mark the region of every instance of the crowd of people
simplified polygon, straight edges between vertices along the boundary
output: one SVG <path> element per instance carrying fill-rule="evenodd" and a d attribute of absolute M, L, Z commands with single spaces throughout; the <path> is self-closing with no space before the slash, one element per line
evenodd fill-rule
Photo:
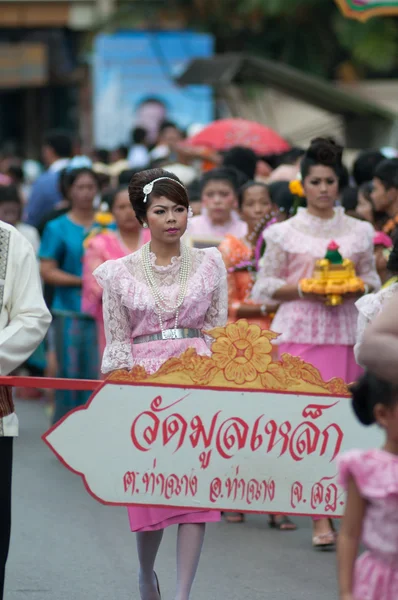
<path fill-rule="evenodd" d="M 145 130 L 135 129 L 131 148 L 119 148 L 111 155 L 98 149 L 91 157 L 75 154 L 73 141 L 62 131 L 47 134 L 42 155 L 47 168 L 26 191 L 22 175 L 15 181 L 16 165 L 6 161 L 0 180 L 0 220 L 16 227 L 31 244 L 39 261 L 46 302 L 54 320 L 44 342 L 25 364 L 25 368 L 62 378 L 97 379 L 108 372 L 138 365 L 153 373 L 168 359 L 193 346 L 199 354 L 211 354 L 204 331 L 243 318 L 280 334 L 274 353 L 297 356 L 317 367 L 325 381 L 338 376 L 349 384 L 359 379 L 369 360 L 362 346 L 366 331 L 398 289 L 398 155 L 389 150 L 369 150 L 359 153 L 350 172 L 344 164 L 343 148 L 330 138 L 316 138 L 307 149 L 295 148 L 279 156 L 257 156 L 251 149 L 241 147 L 204 155 L 181 144 L 182 135 L 172 122 L 162 125 L 156 146 L 148 147 Z M 159 600 L 160 595 L 154 565 L 164 528 L 178 523 L 178 600 L 188 600 L 201 551 L 206 523 L 219 520 L 218 512 L 135 507 L 129 509 L 131 531 L 136 531 L 140 569 L 140 589 L 142 600 Z M 339 306 L 328 306 L 324 295 L 304 292 L 300 281 L 311 277 L 317 260 L 323 258 L 332 240 L 343 257 L 351 260 L 364 285 L 364 292 L 347 294 Z M 88 399 L 89 392 L 58 390 L 52 400 L 51 422 L 55 422 Z M 313 520 L 313 545 L 315 549 L 335 548 L 337 535 L 332 520 L 322 518 Z M 372 405 L 372 418 L 359 415 L 363 422 L 377 420 L 395 440 L 395 431 L 379 406 L 374 414 Z M 344 565 L 342 600 L 363 599 L 353 592 L 353 579 Z M 285 532 L 297 527 L 286 515 L 270 515 L 268 524 Z M 362 456 L 359 462 L 342 461 L 342 481 L 350 487 L 350 474 L 363 467 Z M 225 519 L 233 524 L 245 520 L 241 513 L 225 513 Z M 365 598 L 391 600 L 394 594 L 372 595 Z M 348 524 L 345 530 L 345 556 L 350 529 Z M 386 450 L 392 455 L 398 454 L 393 443 Z M 364 396 L 365 381 L 356 393 Z M 391 571 L 383 571 L 381 578 L 391 577 Z M 388 392 L 388 398 L 395 398 L 393 386 Z"/>

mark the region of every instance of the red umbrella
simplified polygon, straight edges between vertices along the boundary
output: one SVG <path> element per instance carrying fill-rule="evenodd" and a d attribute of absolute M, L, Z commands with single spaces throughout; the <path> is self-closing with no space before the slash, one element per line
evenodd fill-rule
<path fill-rule="evenodd" d="M 272 129 L 259 123 L 238 118 L 234 118 L 215 121 L 197 134 L 185 140 L 184 145 L 191 146 L 209 148 L 220 151 L 227 150 L 235 146 L 240 146 L 249 147 L 259 155 L 264 155 L 284 152 L 290 149 L 289 144 Z"/>

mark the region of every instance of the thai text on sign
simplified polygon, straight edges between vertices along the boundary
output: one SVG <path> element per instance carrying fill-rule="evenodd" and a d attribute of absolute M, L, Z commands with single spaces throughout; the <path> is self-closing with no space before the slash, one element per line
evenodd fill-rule
<path fill-rule="evenodd" d="M 106 382 L 85 407 L 74 411 L 45 435 L 45 440 L 69 468 L 81 474 L 90 493 L 104 504 L 127 505 L 151 505 L 190 508 L 337 516 L 342 514 L 345 501 L 343 489 L 338 486 L 336 460 L 339 453 L 348 449 L 375 447 L 380 443 L 380 432 L 375 428 L 365 428 L 358 424 L 353 416 L 348 397 L 227 389 Z"/>

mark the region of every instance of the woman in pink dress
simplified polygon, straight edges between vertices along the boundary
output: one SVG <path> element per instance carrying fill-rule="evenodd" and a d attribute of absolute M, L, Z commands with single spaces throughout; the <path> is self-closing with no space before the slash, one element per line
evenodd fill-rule
<path fill-rule="evenodd" d="M 149 229 L 143 229 L 136 217 L 130 202 L 127 187 L 121 187 L 115 191 L 109 202 L 109 207 L 114 217 L 117 228 L 116 231 L 108 231 L 97 235 L 89 240 L 84 256 L 83 271 L 82 310 L 95 318 L 97 325 L 98 343 L 101 359 L 105 348 L 105 339 L 102 308 L 102 288 L 97 282 L 93 274 L 95 269 L 108 260 L 121 258 L 137 250 L 150 239 Z"/>
<path fill-rule="evenodd" d="M 398 596 L 398 450 L 398 387 L 381 380 L 371 374 L 366 374 L 353 389 L 353 408 L 359 421 L 366 426 L 376 423 L 385 431 L 385 443 L 382 449 L 362 450 L 353 450 L 339 457 L 339 475 L 340 483 L 347 491 L 347 499 L 344 517 L 338 540 L 338 551 L 340 600 L 396 600 Z M 357 558 L 361 540 L 367 551 Z"/>
<path fill-rule="evenodd" d="M 221 255 L 217 249 L 191 249 L 180 241 L 187 227 L 189 202 L 186 189 L 175 175 L 161 169 L 153 169 L 134 175 L 129 186 L 130 199 L 138 219 L 151 232 L 151 242 L 146 244 L 138 251 L 124 258 L 108 261 L 95 271 L 95 277 L 104 289 L 103 304 L 106 344 L 102 367 L 104 372 L 131 368 L 138 364 L 152 374 L 169 358 L 178 356 L 191 346 L 201 355 L 210 355 L 210 349 L 202 332 L 226 324 L 228 307 L 226 272 Z M 154 564 L 165 527 L 178 523 L 177 564 L 177 600 L 188 600 L 198 564 L 205 532 L 205 523 L 220 521 L 220 512 L 201 510 L 149 507 L 129 507 L 130 530 L 137 532 L 137 544 L 140 567 L 140 591 L 142 600 L 159 600 L 160 596 L 154 571 Z"/>
<path fill-rule="evenodd" d="M 353 261 L 358 275 L 366 283 L 368 293 L 381 285 L 375 267 L 373 248 L 373 229 L 370 224 L 347 216 L 341 207 L 334 208 L 339 192 L 339 178 L 342 166 L 342 149 L 331 141 L 323 138 L 313 141 L 301 162 L 302 180 L 308 208 L 300 208 L 296 216 L 284 222 L 273 225 L 265 231 L 266 250 L 263 265 L 253 290 L 253 298 L 258 301 L 270 297 L 281 303 L 271 328 L 282 335 L 278 339 L 280 355 L 286 353 L 299 357 L 315 366 L 326 381 L 338 376 L 351 384 L 362 372 L 355 360 L 353 348 L 356 342 L 357 310 L 355 306 L 356 296 L 347 297 L 340 306 L 327 306 L 323 296 L 302 293 L 300 285 L 301 279 L 312 277 L 316 260 L 324 257 L 329 243 L 333 240 L 339 245 L 342 256 Z M 335 537 L 328 519 L 314 520 L 313 544 L 317 548 L 334 547 Z"/>

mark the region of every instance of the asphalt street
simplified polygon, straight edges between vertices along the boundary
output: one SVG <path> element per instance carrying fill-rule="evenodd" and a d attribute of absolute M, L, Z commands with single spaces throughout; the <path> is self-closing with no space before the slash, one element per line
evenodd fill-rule
<path fill-rule="evenodd" d="M 17 403 L 21 426 L 20 436 L 15 445 L 12 542 L 8 566 L 5 600 L 139 600 L 137 584 L 137 566 L 134 535 L 129 530 L 126 510 L 97 504 L 85 491 L 81 479 L 64 468 L 50 452 L 40 438 L 48 425 L 43 402 L 26 401 Z M 335 553 L 317 553 L 311 547 L 311 524 L 308 518 L 296 518 L 299 529 L 295 532 L 280 532 L 268 529 L 266 515 L 248 516 L 245 524 L 231 525 L 224 522 L 208 526 L 206 541 L 191 600 L 337 600 Z M 175 576 L 175 550 L 176 528 L 170 528 L 166 532 L 158 558 L 157 569 L 161 585 L 163 600 L 173 600 Z"/>

